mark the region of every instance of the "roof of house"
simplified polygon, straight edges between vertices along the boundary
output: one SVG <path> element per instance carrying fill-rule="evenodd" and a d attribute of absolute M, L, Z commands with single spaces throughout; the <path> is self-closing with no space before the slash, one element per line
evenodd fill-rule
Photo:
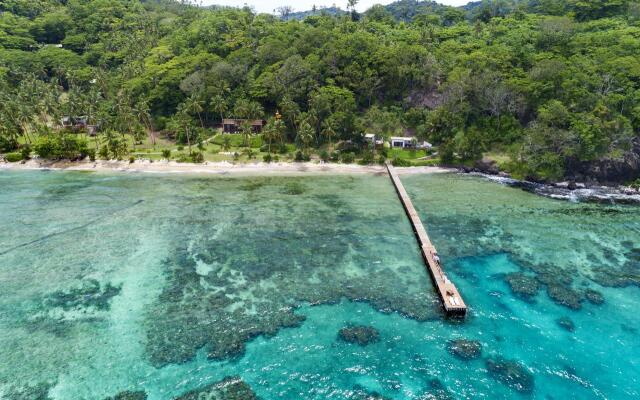
<path fill-rule="evenodd" d="M 236 125 L 249 120 L 243 119 L 223 119 L 223 124 L 226 125 Z M 252 120 L 249 122 L 253 125 L 264 125 L 264 121 L 262 120 Z"/>

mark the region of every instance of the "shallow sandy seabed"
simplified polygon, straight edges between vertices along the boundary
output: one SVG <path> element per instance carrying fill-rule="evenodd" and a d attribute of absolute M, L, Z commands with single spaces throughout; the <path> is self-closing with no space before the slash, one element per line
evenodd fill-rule
<path fill-rule="evenodd" d="M 147 160 L 138 160 L 133 163 L 125 161 L 80 161 L 76 162 L 66 161 L 52 161 L 33 159 L 23 163 L 0 163 L 0 169 L 25 169 L 29 170 L 38 169 L 81 171 L 108 171 L 163 173 L 192 173 L 258 175 L 308 174 L 327 173 L 334 174 L 377 173 L 386 173 L 385 166 L 373 165 L 366 166 L 353 164 L 319 163 L 315 162 L 297 163 L 286 162 L 274 163 L 265 163 L 261 162 L 253 163 L 207 162 L 202 164 L 182 163 L 171 161 L 163 161 L 151 162 Z M 395 168 L 399 174 L 423 174 L 428 173 L 451 172 L 456 170 L 437 167 L 410 167 L 406 168 Z"/>

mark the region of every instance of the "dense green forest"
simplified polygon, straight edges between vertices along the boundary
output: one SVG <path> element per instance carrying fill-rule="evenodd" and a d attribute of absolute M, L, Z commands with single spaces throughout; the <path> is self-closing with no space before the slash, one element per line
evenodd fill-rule
<path fill-rule="evenodd" d="M 407 132 L 438 145 L 439 162 L 446 164 L 470 163 L 485 156 L 494 157 L 503 168 L 519 176 L 556 180 L 592 163 L 622 158 L 633 146 L 640 131 L 640 3 L 626 0 L 488 0 L 457 9 L 426 2 L 404 0 L 389 6 L 376 6 L 361 14 L 354 11 L 352 0 L 344 13 L 319 12 L 301 19 L 254 13 L 251 9 L 203 8 L 169 0 L 0 0 L 0 152 L 35 151 L 42 155 L 67 156 L 97 152 L 100 156 L 120 158 L 132 150 L 124 135 L 134 137 L 133 145 L 156 132 L 188 147 L 208 139 L 222 118 L 264 118 L 269 121 L 261 138 L 271 151 L 295 143 L 304 155 L 334 150 L 347 143 L 359 158 L 365 151 L 364 132 L 387 137 Z M 99 126 L 98 139 L 88 145 L 82 135 L 64 134 L 60 125 L 64 116 L 86 116 L 89 124 Z"/>

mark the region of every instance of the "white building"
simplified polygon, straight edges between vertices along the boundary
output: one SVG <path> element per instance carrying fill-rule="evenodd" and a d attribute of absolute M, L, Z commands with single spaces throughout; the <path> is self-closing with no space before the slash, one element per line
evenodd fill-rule
<path fill-rule="evenodd" d="M 376 147 L 383 146 L 384 144 L 384 140 L 381 138 L 377 137 L 373 134 L 365 134 L 364 138 L 366 142 L 375 145 Z"/>
<path fill-rule="evenodd" d="M 425 141 L 419 141 L 414 137 L 390 137 L 390 143 L 392 148 L 407 148 L 428 149 L 432 149 L 433 145 Z"/>

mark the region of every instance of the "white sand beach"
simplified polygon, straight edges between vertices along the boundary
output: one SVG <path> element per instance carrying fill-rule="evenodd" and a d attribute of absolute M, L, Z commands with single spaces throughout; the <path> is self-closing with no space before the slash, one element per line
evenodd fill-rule
<path fill-rule="evenodd" d="M 378 165 L 372 165 L 366 166 L 354 164 L 320 163 L 316 162 L 297 163 L 289 162 L 267 163 L 260 162 L 250 163 L 206 162 L 201 164 L 183 163 L 178 163 L 174 161 L 161 161 L 137 160 L 132 163 L 125 161 L 107 161 L 103 160 L 91 161 L 53 161 L 37 159 L 32 159 L 25 162 L 12 163 L 0 162 L 0 169 L 47 170 L 114 172 L 177 173 L 215 174 L 224 175 L 230 174 L 245 175 L 274 175 L 293 174 L 297 175 L 312 174 L 329 174 L 386 173 L 386 167 Z M 450 172 L 455 170 L 437 167 L 408 167 L 406 168 L 396 168 L 397 174 L 417 174 Z"/>

